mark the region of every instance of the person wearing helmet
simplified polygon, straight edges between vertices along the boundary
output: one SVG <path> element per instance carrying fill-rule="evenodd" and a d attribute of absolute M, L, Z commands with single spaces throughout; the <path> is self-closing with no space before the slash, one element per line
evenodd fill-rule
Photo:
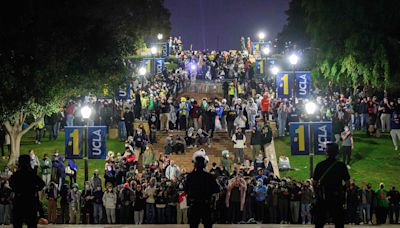
<path fill-rule="evenodd" d="M 187 196 L 187 201 L 190 207 L 189 219 L 189 223 L 191 228 L 198 227 L 201 220 L 205 228 L 212 228 L 211 211 L 210 209 L 211 205 L 211 196 L 216 193 L 220 191 L 219 187 L 213 176 L 211 174 L 204 171 L 207 163 L 206 155 L 204 150 L 201 150 L 194 153 L 193 157 L 194 161 L 194 170 L 188 174 L 184 188 Z"/>

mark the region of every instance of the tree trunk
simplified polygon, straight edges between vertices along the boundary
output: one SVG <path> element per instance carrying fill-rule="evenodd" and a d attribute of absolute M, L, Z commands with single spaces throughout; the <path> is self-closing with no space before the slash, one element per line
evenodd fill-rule
<path fill-rule="evenodd" d="M 11 121 L 5 121 L 4 124 L 8 133 L 10 137 L 11 149 L 11 154 L 8 162 L 8 166 L 12 166 L 16 165 L 17 162 L 20 155 L 20 145 L 22 137 L 39 122 L 42 117 L 42 115 L 35 121 L 29 125 L 26 129 L 22 129 L 22 125 L 23 125 L 26 118 L 27 114 L 22 111 L 19 111 Z"/>
<path fill-rule="evenodd" d="M 15 166 L 18 160 L 20 153 L 20 145 L 22 137 L 22 136 L 21 132 L 14 131 L 16 132 L 11 132 L 9 133 L 10 137 L 11 147 L 11 154 L 8 162 L 8 166 L 10 167 Z"/>

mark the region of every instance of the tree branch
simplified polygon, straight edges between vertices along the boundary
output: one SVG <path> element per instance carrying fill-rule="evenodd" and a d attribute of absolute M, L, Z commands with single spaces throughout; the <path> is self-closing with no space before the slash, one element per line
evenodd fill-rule
<path fill-rule="evenodd" d="M 25 134 L 36 125 L 39 123 L 44 116 L 44 114 L 40 114 L 39 118 L 38 118 L 33 122 L 31 124 L 30 123 L 28 127 L 20 132 L 21 136 Z"/>

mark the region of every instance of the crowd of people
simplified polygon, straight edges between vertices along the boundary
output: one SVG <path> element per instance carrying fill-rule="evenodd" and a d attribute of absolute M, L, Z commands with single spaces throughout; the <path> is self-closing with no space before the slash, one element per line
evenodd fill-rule
<path fill-rule="evenodd" d="M 117 126 L 119 140 L 125 144 L 125 151 L 108 153 L 103 170 L 95 170 L 91 179 L 81 184 L 76 182 L 78 167 L 73 159 L 66 160 L 56 149 L 55 154 L 38 159 L 33 150 L 29 151 L 31 168 L 34 173 L 41 175 L 45 187 L 35 197 L 41 219 L 46 217 L 50 223 L 77 223 L 170 224 L 187 224 L 190 207 L 185 190 L 186 176 L 191 170 L 182 169 L 170 158 L 172 153 L 184 153 L 187 147 L 204 147 L 199 151 L 205 151 L 211 146 L 215 131 L 224 131 L 231 139 L 234 148 L 233 157 L 229 151 L 222 151 L 220 164 L 208 164 L 207 171 L 213 175 L 219 185 L 219 193 L 213 194 L 211 208 L 212 220 L 217 223 L 255 223 L 308 224 L 314 222 L 315 191 L 312 180 L 303 181 L 276 177 L 270 159 L 263 150 L 264 146 L 271 142 L 274 132 L 268 121 L 275 121 L 278 129 L 275 137 L 282 137 L 288 134 L 288 124 L 295 121 L 320 120 L 333 120 L 333 133 L 337 142 L 342 141 L 343 160 L 350 169 L 351 151 L 354 147 L 352 132 L 363 129 L 368 135 L 378 135 L 389 131 L 396 151 L 400 137 L 400 99 L 394 100 L 386 96 L 382 100 L 359 91 L 342 93 L 324 93 L 314 90 L 315 100 L 319 107 L 317 114 L 309 117 L 304 111 L 305 100 L 278 99 L 273 91 L 274 85 L 270 81 L 256 77 L 249 58 L 240 52 L 214 52 L 210 53 L 178 51 L 176 55 L 178 68 L 171 71 L 166 70 L 150 79 L 133 81 L 130 101 L 113 102 L 106 99 L 94 101 L 90 98 L 71 100 L 57 113 L 43 119 L 35 128 L 36 136 L 35 143 L 41 143 L 44 128 L 49 131 L 49 140 L 56 140 L 62 126 L 95 125 Z M 353 179 L 345 193 L 346 222 L 352 224 L 371 224 L 374 214 L 378 225 L 384 223 L 388 217 L 390 223 L 399 223 L 399 193 L 394 186 L 387 189 L 383 183 L 377 186 L 361 182 L 359 187 Z M 200 100 L 190 97 L 175 96 L 185 85 L 199 79 L 221 82 L 223 97 L 206 97 Z M 9 180 L 15 168 L 6 166 L 1 176 L 0 201 L 0 224 L 10 224 L 14 195 Z M 94 111 L 88 121 L 80 117 L 79 108 L 84 104 L 92 106 Z M 251 159 L 245 160 L 246 136 L 250 136 Z M 157 134 L 160 130 L 168 132 L 165 142 L 157 142 Z M 143 123 L 135 130 L 133 123 L 139 120 L 149 123 L 148 133 Z M 153 144 L 163 143 L 164 151 L 154 151 Z M 0 139 L 2 152 L 6 134 L 3 129 Z M 174 130 L 185 131 L 185 136 L 174 134 Z"/>

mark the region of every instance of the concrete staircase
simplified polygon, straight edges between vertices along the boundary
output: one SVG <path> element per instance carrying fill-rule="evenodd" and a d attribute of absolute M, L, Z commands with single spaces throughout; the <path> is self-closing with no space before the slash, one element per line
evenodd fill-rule
<path fill-rule="evenodd" d="M 175 161 L 179 166 L 187 171 L 192 170 L 193 166 L 192 161 L 192 157 L 193 153 L 202 148 L 206 151 L 207 156 L 209 157 L 209 161 L 210 167 L 213 162 L 215 162 L 219 165 L 223 150 L 229 150 L 233 158 L 233 144 L 227 132 L 218 131 L 220 132 L 214 132 L 214 136 L 211 142 L 211 146 L 209 147 L 206 145 L 195 148 L 186 148 L 185 154 L 177 155 L 171 155 L 171 159 Z M 157 144 L 153 145 L 154 150 L 159 154 L 164 152 L 164 144 L 165 140 L 168 135 L 166 132 L 157 132 Z M 250 138 L 250 134 L 247 132 L 246 136 L 248 148 L 245 148 L 245 159 L 251 159 Z M 174 131 L 170 134 L 176 135 L 185 136 L 185 131 Z"/>

